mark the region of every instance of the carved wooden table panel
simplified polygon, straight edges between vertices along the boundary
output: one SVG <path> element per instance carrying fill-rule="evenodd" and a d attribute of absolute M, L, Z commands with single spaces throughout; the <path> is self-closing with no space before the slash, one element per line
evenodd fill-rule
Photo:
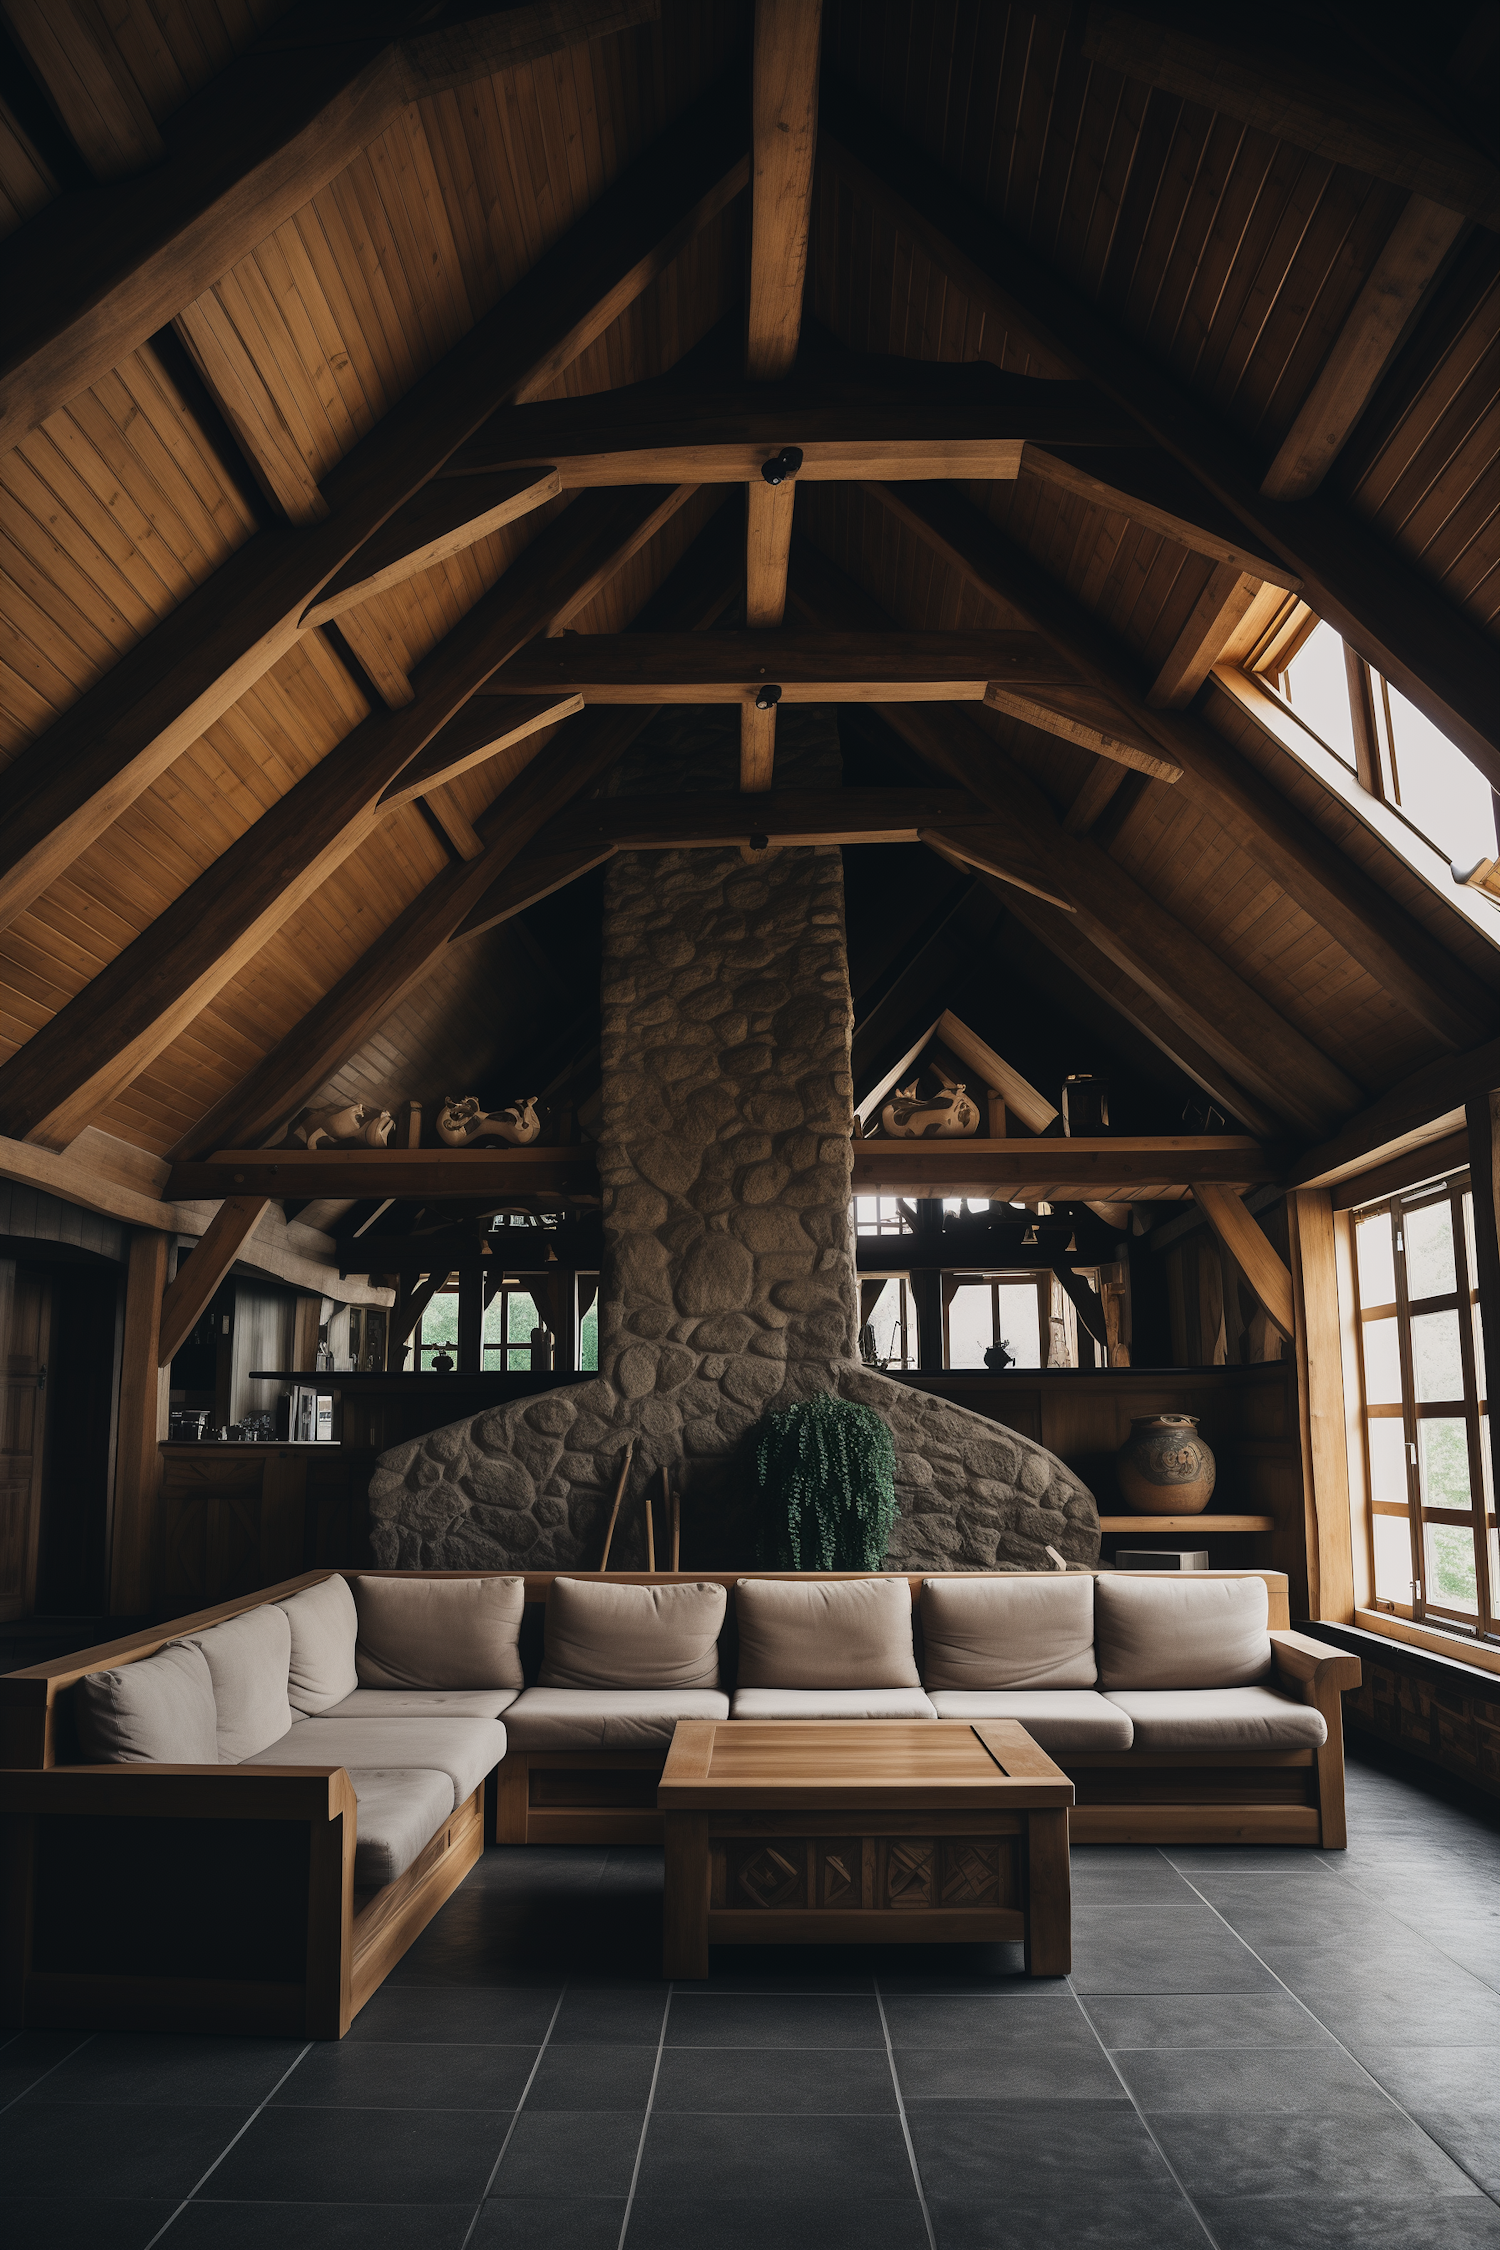
<path fill-rule="evenodd" d="M 1068 1821 L 1073 1785 L 1019 1725 L 1009 1722 L 682 1722 L 677 1727 L 658 1793 L 666 1844 L 664 1975 L 682 1979 L 706 1977 L 710 1943 L 1022 1942 L 1030 1975 L 1062 1976 L 1070 1966 Z"/>

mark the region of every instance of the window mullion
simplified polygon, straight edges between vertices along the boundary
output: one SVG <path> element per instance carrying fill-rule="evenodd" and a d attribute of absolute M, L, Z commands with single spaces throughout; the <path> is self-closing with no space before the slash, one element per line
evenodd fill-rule
<path fill-rule="evenodd" d="M 1408 1501 L 1408 1520 L 1412 1574 L 1410 1588 L 1412 1616 L 1418 1620 L 1425 1614 L 1427 1585 L 1421 1511 L 1421 1490 L 1415 1406 L 1415 1384 L 1405 1254 L 1405 1215 L 1399 1199 L 1391 1204 L 1393 1259 L 1396 1284 L 1397 1332 L 1401 1371 L 1403 1437 Z"/>

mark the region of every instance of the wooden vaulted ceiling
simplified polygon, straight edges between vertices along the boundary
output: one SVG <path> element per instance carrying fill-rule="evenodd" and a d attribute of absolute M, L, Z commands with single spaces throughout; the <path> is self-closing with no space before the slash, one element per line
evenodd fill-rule
<path fill-rule="evenodd" d="M 774 785 L 775 711 L 743 713 L 742 778 L 767 833 L 918 837 L 1004 901 L 1017 962 L 1042 956 L 1250 1130 L 1312 1144 L 1423 1065 L 1491 1038 L 1500 1024 L 1500 951 L 1242 713 L 1209 669 L 1264 588 L 1298 590 L 1500 782 L 1500 173 L 1486 101 L 1485 11 L 1438 10 L 1416 55 L 1396 18 L 1313 6 L 1297 64 L 1224 43 L 1200 10 L 824 0 L 786 0 L 551 0 L 531 6 L 278 7 L 254 0 L 2 0 L 0 492 L 0 1134 L 64 1147 L 90 1123 L 159 1155 L 265 1142 L 315 1093 L 380 1085 L 443 1051 L 423 1022 L 477 1033 L 497 990 L 546 975 L 545 948 L 513 918 L 623 845 L 679 836 L 683 808 L 592 795 L 658 703 L 747 697 L 763 672 L 787 695 L 856 697 L 864 737 L 843 806 L 800 807 Z M 528 1055 L 548 1050 L 550 1002 L 514 1018 Z M 802 463 L 774 487 L 758 467 L 787 444 Z"/>

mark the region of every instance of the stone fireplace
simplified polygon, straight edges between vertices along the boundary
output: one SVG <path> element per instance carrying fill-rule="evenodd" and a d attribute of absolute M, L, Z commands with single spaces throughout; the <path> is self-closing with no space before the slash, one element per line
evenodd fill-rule
<path fill-rule="evenodd" d="M 1050 1567 L 1049 1547 L 1073 1565 L 1098 1562 L 1100 1525 L 1092 1495 L 1050 1452 L 990 1420 L 866 1369 L 857 1358 L 858 1295 L 851 1212 L 851 1006 L 844 932 L 842 862 L 838 848 L 788 848 L 757 855 L 731 849 L 623 854 L 607 868 L 602 978 L 602 1120 L 598 1148 L 604 1223 L 597 1379 L 499 1406 L 384 1453 L 371 1483 L 372 1545 L 381 1565 L 433 1568 L 596 1568 L 625 1446 L 635 1445 L 611 1563 L 644 1567 L 643 1492 L 660 1493 L 664 1466 L 683 1495 L 683 1554 L 688 1567 L 733 1568 L 756 1559 L 746 1435 L 765 1411 L 828 1389 L 880 1411 L 895 1437 L 899 1514 L 889 1550 L 890 1568 Z M 697 707 L 662 714 L 614 776 L 616 792 L 736 788 L 738 709 Z M 778 716 L 778 786 L 837 787 L 840 757 L 832 711 L 785 705 Z"/>

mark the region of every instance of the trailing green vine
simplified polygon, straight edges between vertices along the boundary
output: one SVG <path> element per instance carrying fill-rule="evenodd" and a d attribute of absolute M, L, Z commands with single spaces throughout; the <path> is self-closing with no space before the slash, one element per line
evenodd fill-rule
<path fill-rule="evenodd" d="M 754 1460 L 761 1507 L 758 1559 L 763 1567 L 785 1570 L 881 1569 L 897 1513 L 894 1484 L 895 1450 L 889 1426 L 870 1407 L 823 1393 L 763 1418 L 756 1433 Z"/>

